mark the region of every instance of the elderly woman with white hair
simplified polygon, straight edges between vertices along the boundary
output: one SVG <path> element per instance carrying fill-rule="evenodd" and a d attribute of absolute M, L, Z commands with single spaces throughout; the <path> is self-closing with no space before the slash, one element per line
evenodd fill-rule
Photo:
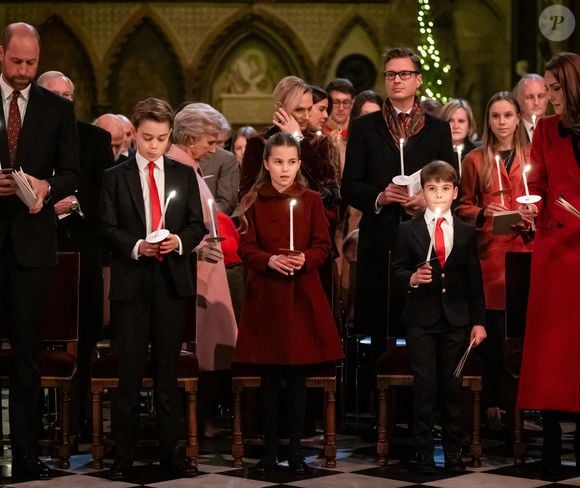
<path fill-rule="evenodd" d="M 196 350 L 201 371 L 199 392 L 200 400 L 200 422 L 205 423 L 203 433 L 210 438 L 217 432 L 212 421 L 212 409 L 215 403 L 219 381 L 211 372 L 228 370 L 231 365 L 237 334 L 237 324 L 229 288 L 224 260 L 229 261 L 241 261 L 237 255 L 237 232 L 230 218 L 218 211 L 213 205 L 214 223 L 217 222 L 219 234 L 227 237 L 223 243 L 211 241 L 212 234 L 207 235 L 196 249 L 198 257 L 197 275 Z M 175 114 L 172 138 L 173 142 L 167 153 L 168 157 L 186 165 L 193 167 L 196 171 L 205 225 L 209 229 L 213 229 L 212 218 L 210 212 L 210 201 L 213 197 L 199 170 L 199 161 L 209 153 L 216 150 L 219 135 L 227 122 L 223 115 L 209 105 L 202 103 L 190 103 Z"/>

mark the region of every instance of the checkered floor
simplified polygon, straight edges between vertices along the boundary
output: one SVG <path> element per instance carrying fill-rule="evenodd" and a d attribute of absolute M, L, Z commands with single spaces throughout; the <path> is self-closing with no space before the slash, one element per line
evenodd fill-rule
<path fill-rule="evenodd" d="M 104 470 L 95 470 L 90 467 L 89 445 L 81 445 L 80 454 L 73 456 L 70 470 L 54 470 L 52 479 L 44 481 L 10 479 L 9 458 L 2 459 L 2 486 L 23 488 L 27 487 L 58 488 L 110 488 L 156 487 L 161 488 L 202 487 L 257 488 L 275 486 L 320 488 L 327 487 L 332 488 L 353 487 L 360 488 L 383 487 L 388 488 L 422 486 L 446 488 L 489 488 L 502 487 L 517 488 L 550 487 L 580 487 L 580 471 L 576 469 L 572 453 L 565 454 L 562 474 L 552 478 L 541 477 L 538 460 L 539 446 L 529 445 L 530 460 L 523 469 L 514 467 L 505 443 L 484 439 L 484 455 L 482 468 L 468 468 L 468 473 L 461 475 L 448 475 L 441 467 L 436 475 L 424 476 L 415 474 L 411 462 L 392 459 L 386 467 L 377 467 L 373 460 L 374 444 L 363 442 L 355 436 L 339 436 L 338 442 L 339 448 L 336 469 L 325 469 L 319 456 L 320 438 L 316 437 L 306 441 L 307 461 L 312 469 L 307 476 L 294 476 L 282 465 L 279 470 L 262 477 L 252 474 L 248 469 L 257 459 L 247 458 L 245 468 L 237 469 L 232 467 L 232 458 L 227 454 L 230 438 L 214 443 L 202 442 L 199 463 L 200 476 L 190 479 L 172 479 L 163 476 L 156 464 L 139 464 L 134 466 L 130 478 L 125 482 L 111 482 L 107 478 L 111 460 L 107 460 Z M 259 457 L 259 448 L 250 447 L 246 453 Z M 436 459 L 439 467 L 442 460 L 441 453 L 438 449 Z"/>

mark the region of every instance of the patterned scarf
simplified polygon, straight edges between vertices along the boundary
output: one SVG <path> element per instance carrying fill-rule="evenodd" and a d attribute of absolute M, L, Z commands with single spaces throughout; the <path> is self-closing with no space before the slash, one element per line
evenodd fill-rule
<path fill-rule="evenodd" d="M 394 142 L 397 148 L 402 137 L 406 140 L 410 137 L 416 135 L 424 127 L 425 121 L 425 117 L 420 105 L 419 99 L 416 96 L 410 114 L 405 114 L 404 121 L 399 118 L 396 110 L 388 97 L 383 106 L 383 115 L 390 135 Z"/>

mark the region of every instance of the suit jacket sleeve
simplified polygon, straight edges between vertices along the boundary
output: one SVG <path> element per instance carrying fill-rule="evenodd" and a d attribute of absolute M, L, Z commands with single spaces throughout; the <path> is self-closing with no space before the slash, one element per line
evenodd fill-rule
<path fill-rule="evenodd" d="M 471 325 L 485 325 L 485 302 L 482 275 L 478 247 L 476 232 L 473 228 L 470 234 L 467 268 L 468 276 L 470 315 Z"/>
<path fill-rule="evenodd" d="M 413 263 L 410 254 L 410 247 L 409 240 L 411 228 L 408 221 L 399 225 L 398 229 L 394 254 L 393 259 L 393 269 L 395 278 L 404 289 L 408 289 L 410 286 L 410 281 L 411 275 L 416 271 L 416 263 Z"/>
<path fill-rule="evenodd" d="M 239 167 L 234 154 L 227 151 L 222 151 L 223 163 L 220 169 L 219 175 L 217 175 L 215 200 L 219 210 L 230 216 L 236 207 L 238 190 L 240 179 Z"/>

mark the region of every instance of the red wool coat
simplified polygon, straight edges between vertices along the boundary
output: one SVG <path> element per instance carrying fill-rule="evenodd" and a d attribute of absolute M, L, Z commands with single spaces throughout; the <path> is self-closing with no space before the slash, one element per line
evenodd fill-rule
<path fill-rule="evenodd" d="M 295 183 L 286 193 L 280 194 L 270 185 L 259 193 L 258 198 L 246 213 L 249 225 L 248 231 L 241 235 L 239 253 L 247 268 L 246 296 L 240 321 L 235 356 L 236 362 L 259 364 L 311 364 L 342 359 L 343 353 L 335 322 L 320 281 L 318 269 L 327 259 L 331 246 L 327 223 L 320 195 Z M 293 276 L 284 276 L 268 267 L 267 262 L 272 255 L 281 253 L 280 248 L 289 248 L 289 203 L 292 198 L 297 198 L 297 204 L 294 208 L 294 247 L 305 254 L 305 266 Z"/>
<path fill-rule="evenodd" d="M 528 251 L 532 249 L 524 243 L 521 236 L 517 234 L 493 236 L 493 218 L 486 218 L 483 227 L 478 229 L 478 240 L 484 288 L 486 309 L 495 310 L 505 310 L 505 255 L 507 251 Z M 481 170 L 483 162 L 482 148 L 469 152 L 462 164 L 461 188 L 458 208 L 456 212 L 459 217 L 475 225 L 480 211 L 492 203 L 500 203 L 500 197 L 492 194 L 499 190 L 499 185 L 495 163 L 492 170 L 491 187 L 489 191 L 483 190 L 481 182 Z M 525 194 L 522 175 L 523 166 L 530 161 L 530 150 L 526 147 L 524 154 L 526 161 L 521 162 L 517 156 L 513 161 L 509 175 L 502 162 L 500 169 L 502 176 L 502 188 L 510 192 L 504 194 L 504 202 L 508 210 L 518 210 L 520 204 L 515 201 L 517 197 Z"/>
<path fill-rule="evenodd" d="M 532 259 L 531 279 L 518 402 L 520 408 L 580 412 L 580 298 L 579 294 L 580 256 L 580 220 L 555 204 L 556 197 L 563 195 L 576 209 L 580 209 L 580 167 L 575 157 L 570 135 L 562 137 L 558 128 L 559 115 L 539 119 L 534 134 L 532 149 L 532 170 L 529 176 L 530 193 L 542 196 Z"/>

